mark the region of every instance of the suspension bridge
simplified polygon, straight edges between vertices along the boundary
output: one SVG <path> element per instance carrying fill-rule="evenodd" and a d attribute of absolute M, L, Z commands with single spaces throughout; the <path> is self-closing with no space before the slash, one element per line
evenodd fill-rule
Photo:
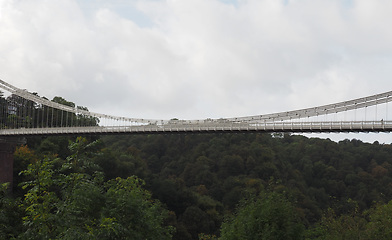
<path fill-rule="evenodd" d="M 0 79 L 0 137 L 15 136 L 43 135 L 90 134 L 117 134 L 121 133 L 136 134 L 196 132 L 304 132 L 390 132 L 392 128 L 392 123 L 389 119 L 388 113 L 389 103 L 392 99 L 392 91 L 337 103 L 290 111 L 250 116 L 213 119 L 198 119 L 192 120 L 170 119 L 147 119 L 122 117 L 87 111 L 87 109 L 70 104 L 66 105 L 52 101 L 14 86 Z"/>
<path fill-rule="evenodd" d="M 390 132 L 392 128 L 392 123 L 389 119 L 389 103 L 392 99 L 392 91 L 337 103 L 290 111 L 251 116 L 227 118 L 186 120 L 178 119 L 147 119 L 123 117 L 91 112 L 85 108 L 76 106 L 72 103 L 60 98 L 49 100 L 23 89 L 18 88 L 0 79 L 0 183 L 7 182 L 13 183 L 13 155 L 16 145 L 22 143 L 25 136 L 64 135 L 121 134 L 138 134 L 196 132 L 329 132 Z"/>

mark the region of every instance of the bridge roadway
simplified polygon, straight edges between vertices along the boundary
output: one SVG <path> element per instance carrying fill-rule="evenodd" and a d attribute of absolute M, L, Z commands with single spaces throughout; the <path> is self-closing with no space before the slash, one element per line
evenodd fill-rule
<path fill-rule="evenodd" d="M 177 133 L 228 132 L 295 132 L 299 133 L 314 132 L 392 132 L 392 121 L 366 121 L 312 122 L 289 122 L 281 121 L 279 122 L 251 123 L 237 123 L 233 122 L 221 123 L 207 123 L 191 124 L 187 123 L 167 124 L 150 124 L 130 126 L 107 126 L 85 127 L 72 127 L 50 128 L 33 128 L 3 129 L 0 130 L 0 136 L 13 136 L 46 135 L 89 135 L 112 134 L 145 134 L 162 133 L 166 134 Z"/>

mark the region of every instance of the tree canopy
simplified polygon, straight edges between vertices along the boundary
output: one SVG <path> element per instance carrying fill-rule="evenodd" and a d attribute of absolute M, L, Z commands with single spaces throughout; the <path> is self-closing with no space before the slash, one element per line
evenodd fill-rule
<path fill-rule="evenodd" d="M 262 192 L 256 198 L 254 196 L 242 201 L 236 211 L 235 215 L 224 222 L 221 227 L 221 240 L 234 240 L 238 239 L 251 240 L 274 240 L 285 239 L 290 240 L 303 239 L 303 233 L 305 228 L 294 207 L 286 198 L 284 195 L 274 192 Z"/>
<path fill-rule="evenodd" d="M 95 154 L 88 149 L 95 147 L 93 143 L 87 144 L 86 139 L 78 138 L 70 147 L 72 154 L 65 160 L 50 156 L 38 160 L 28 165 L 27 169 L 21 172 L 28 180 L 20 184 L 25 191 L 20 207 L 23 212 L 21 229 L 18 235 L 9 230 L 9 225 L 1 228 L 1 234 L 9 237 L 13 236 L 19 239 L 171 239 L 172 228 L 163 224 L 168 215 L 168 211 L 164 209 L 160 202 L 152 198 L 151 193 L 144 189 L 144 181 L 134 176 L 124 179 L 118 178 L 105 181 L 103 173 L 97 170 L 98 166 L 91 162 L 90 157 Z M 3 197 L 2 203 L 9 205 L 9 201 L 5 201 Z M 9 213 L 4 213 L 6 220 Z"/>

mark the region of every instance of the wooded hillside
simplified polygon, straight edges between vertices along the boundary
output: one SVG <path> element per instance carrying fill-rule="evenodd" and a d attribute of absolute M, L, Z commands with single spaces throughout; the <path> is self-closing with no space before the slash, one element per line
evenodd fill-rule
<path fill-rule="evenodd" d="M 96 191 L 105 195 L 111 189 L 119 189 L 116 184 L 133 176 L 146 183 L 143 187 L 163 210 L 140 210 L 158 214 L 155 219 L 163 219 L 150 223 L 163 228 L 156 234 L 171 235 L 173 239 L 213 239 L 220 236 L 224 239 L 238 239 L 242 226 L 255 226 L 253 230 L 243 229 L 244 233 L 254 232 L 261 239 L 273 239 L 277 236 L 294 239 L 360 239 L 375 239 L 389 239 L 391 235 L 392 197 L 392 145 L 370 144 L 355 140 L 346 140 L 338 143 L 322 139 L 311 139 L 298 135 L 262 134 L 201 134 L 109 136 L 77 140 L 67 137 L 29 138 L 27 146 L 20 146 L 15 153 L 15 172 L 14 195 L 11 199 L 4 191 L 1 202 L 2 210 L 2 234 L 27 236 L 26 218 L 33 227 L 35 219 L 27 216 L 29 209 L 27 196 L 37 195 L 36 206 L 45 201 L 40 192 L 32 192 L 37 180 L 32 172 L 42 170 L 53 174 L 47 186 L 57 198 L 46 203 L 58 206 L 48 210 L 48 214 L 61 204 L 66 207 L 79 199 L 70 200 L 66 195 L 75 196 L 81 187 L 73 182 L 79 179 L 95 186 Z M 121 224 L 114 215 L 107 214 L 103 202 L 113 200 L 102 198 L 96 207 L 110 223 Z M 97 219 L 90 219 L 92 229 L 98 224 Z M 17 228 L 6 227 L 10 218 Z M 97 172 L 101 172 L 103 179 L 97 180 Z M 62 214 L 52 218 L 68 216 L 73 213 Z M 132 226 L 122 226 L 128 231 L 132 231 Z M 253 239 L 244 234 L 242 239 Z M 91 232 L 97 233 L 103 229 L 98 229 Z M 23 204 L 12 204 L 20 200 Z M 262 215 L 251 215 L 257 211 Z M 10 214 L 10 209 L 18 209 Z"/>

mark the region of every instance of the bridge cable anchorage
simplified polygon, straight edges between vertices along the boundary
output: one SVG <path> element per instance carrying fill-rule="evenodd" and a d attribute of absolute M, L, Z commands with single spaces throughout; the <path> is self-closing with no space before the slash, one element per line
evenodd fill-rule
<path fill-rule="evenodd" d="M 63 105 L 40 97 L 25 90 L 20 89 L 0 79 L 0 88 L 10 93 L 13 98 L 0 109 L 3 117 L 0 116 L 0 135 L 22 135 L 28 133 L 32 134 L 94 133 L 143 132 L 147 133 L 158 132 L 173 132 L 202 131 L 282 131 L 304 132 L 321 131 L 376 131 L 380 129 L 384 131 L 392 130 L 390 124 L 386 124 L 388 117 L 388 104 L 391 100 L 392 91 L 347 101 L 315 107 L 276 113 L 232 118 L 184 120 L 173 119 L 169 120 L 155 119 L 129 118 L 91 112 L 79 107 Z M 386 121 L 378 122 L 367 122 L 367 108 L 375 105 L 375 118 L 377 119 L 379 111 L 378 107 L 379 103 L 386 103 Z M 365 109 L 365 121 L 356 121 L 357 109 Z M 346 122 L 346 112 L 354 109 L 355 120 Z M 339 112 L 344 112 L 344 121 L 338 121 L 337 116 Z M 326 117 L 323 123 L 318 117 L 323 115 Z M 332 116 L 329 124 L 325 124 L 328 116 Z M 317 121 L 312 121 L 309 117 L 317 117 Z M 18 131 L 27 128 L 32 130 Z"/>

